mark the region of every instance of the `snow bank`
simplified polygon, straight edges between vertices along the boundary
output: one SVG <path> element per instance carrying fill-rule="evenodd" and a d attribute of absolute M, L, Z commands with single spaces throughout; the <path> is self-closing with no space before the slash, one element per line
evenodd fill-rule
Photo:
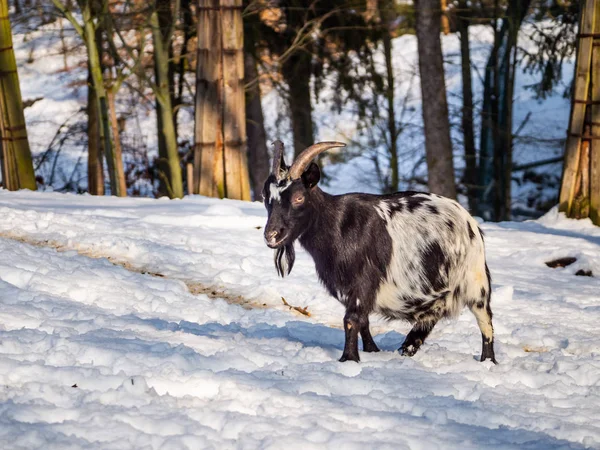
<path fill-rule="evenodd" d="M 180 201 L 104 198 L 58 194 L 0 191 L 0 360 L 0 446 L 7 448 L 365 448 L 584 448 L 600 448 L 600 307 L 598 278 L 576 277 L 573 268 L 549 269 L 543 262 L 559 256 L 577 256 L 577 263 L 600 274 L 600 232 L 586 223 L 568 220 L 553 211 L 537 222 L 483 224 L 494 288 L 492 302 L 496 330 L 498 366 L 477 362 L 481 341 L 474 318 L 466 311 L 454 322 L 439 323 L 420 352 L 411 360 L 396 353 L 408 329 L 407 323 L 375 321 L 375 339 L 383 352 L 363 355 L 361 364 L 337 362 L 343 348 L 342 309 L 318 284 L 311 259 L 298 248 L 298 261 L 289 279 L 277 279 L 270 250 L 263 243 L 264 208 L 260 204 L 189 197 Z M 244 307 L 189 291 L 195 282 L 252 300 Z M 281 303 L 282 296 L 292 305 L 309 307 L 311 318 L 295 313 Z"/>

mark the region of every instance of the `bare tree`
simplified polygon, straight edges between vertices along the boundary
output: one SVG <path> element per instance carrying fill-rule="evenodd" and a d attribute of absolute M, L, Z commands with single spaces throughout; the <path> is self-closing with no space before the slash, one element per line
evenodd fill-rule
<path fill-rule="evenodd" d="M 249 171 L 254 200 L 260 200 L 260 197 L 264 182 L 269 175 L 269 154 L 267 149 L 266 136 L 264 125 L 264 117 L 262 107 L 259 80 L 256 61 L 253 55 L 248 50 L 244 56 L 245 77 L 246 85 L 246 124 L 248 143 L 248 155 Z"/>
<path fill-rule="evenodd" d="M 172 99 L 171 84 L 169 77 L 169 62 L 170 46 L 173 36 L 175 21 L 174 17 L 178 16 L 179 1 L 176 2 L 176 13 L 171 13 L 171 0 L 157 0 L 155 9 L 152 13 L 150 23 L 152 30 L 154 48 L 155 80 L 153 90 L 157 100 L 157 115 L 159 146 L 159 176 L 170 198 L 183 198 L 183 184 L 179 157 Z"/>
<path fill-rule="evenodd" d="M 531 0 L 510 0 L 501 20 L 498 0 L 494 4 L 494 43 L 487 63 L 484 84 L 484 96 L 482 116 L 479 172 L 481 189 L 478 204 L 478 214 L 489 220 L 506 220 L 510 219 L 511 198 L 513 133 L 512 117 L 518 31 L 531 4 Z"/>
<path fill-rule="evenodd" d="M 426 156 L 428 168 L 428 184 L 430 191 L 451 198 L 456 198 L 452 148 L 450 137 L 448 111 L 440 35 L 441 8 L 439 0 L 415 0 L 416 12 L 416 28 L 418 44 L 419 66 L 421 81 L 422 104 L 425 135 Z"/>
<path fill-rule="evenodd" d="M 102 73 L 102 69 L 97 36 L 98 27 L 102 25 L 108 12 L 108 4 L 106 0 L 102 0 L 97 6 L 92 0 L 77 0 L 83 22 L 79 23 L 65 4 L 58 0 L 52 0 L 55 6 L 71 24 L 85 43 L 88 56 L 88 60 L 99 116 L 99 141 L 102 146 L 103 153 L 106 158 L 110 181 L 111 195 L 126 196 L 125 184 L 123 178 L 123 164 L 122 160 L 115 150 L 114 143 L 111 138 L 108 107 L 107 94 Z"/>
<path fill-rule="evenodd" d="M 477 176 L 477 167 L 473 119 L 473 101 L 469 36 L 469 8 L 466 0 L 459 0 L 457 15 L 457 28 L 459 33 L 462 77 L 462 128 L 464 144 L 465 169 L 463 181 L 467 189 L 467 195 L 470 209 L 473 213 L 476 209 L 477 192 L 476 194 Z"/>

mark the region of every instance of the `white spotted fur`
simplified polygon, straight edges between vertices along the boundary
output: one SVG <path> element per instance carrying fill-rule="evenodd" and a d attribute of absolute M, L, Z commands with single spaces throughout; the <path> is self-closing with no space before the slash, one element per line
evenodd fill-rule
<path fill-rule="evenodd" d="M 428 199 L 427 203 L 435 206 L 440 213 L 432 214 L 427 208 L 420 206 L 410 213 L 405 206 L 402 212 L 390 213 L 390 205 L 407 201 L 403 199 L 385 199 L 375 206 L 376 211 L 386 222 L 386 226 L 393 243 L 392 255 L 386 279 L 380 286 L 376 298 L 376 310 L 386 309 L 402 313 L 407 311 L 407 306 L 402 301 L 402 297 L 411 298 L 422 298 L 432 301 L 439 297 L 436 292 L 424 297 L 417 289 L 422 283 L 422 276 L 424 269 L 421 265 L 419 257 L 430 242 L 436 240 L 440 245 L 444 253 L 456 261 L 449 269 L 448 286 L 450 293 L 447 297 L 442 316 L 456 316 L 466 304 L 470 305 L 481 300 L 481 289 L 490 290 L 485 270 L 485 259 L 484 242 L 478 229 L 478 225 L 468 212 L 455 201 L 435 195 L 420 194 Z M 472 241 L 467 228 L 467 223 L 472 227 L 475 237 Z M 460 295 L 456 299 L 453 294 L 456 286 L 460 286 Z M 450 230 L 447 225 L 448 220 L 453 223 L 454 229 Z"/>

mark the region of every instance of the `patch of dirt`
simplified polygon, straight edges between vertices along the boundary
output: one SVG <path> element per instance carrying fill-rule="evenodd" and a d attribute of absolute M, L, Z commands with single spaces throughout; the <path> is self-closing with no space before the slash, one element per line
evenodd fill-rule
<path fill-rule="evenodd" d="M 523 348 L 524 351 L 528 353 L 545 353 L 549 351 L 550 350 L 544 347 L 533 347 L 525 345 Z"/>
<path fill-rule="evenodd" d="M 59 252 L 74 251 L 83 256 L 96 259 L 105 258 L 115 266 L 119 266 L 131 272 L 162 278 L 168 278 L 163 274 L 135 266 L 128 261 L 118 259 L 88 250 L 70 247 L 53 240 L 39 240 L 9 232 L 0 232 L 0 237 L 39 247 L 52 248 Z M 266 309 L 268 305 L 259 301 L 246 299 L 245 297 L 228 292 L 220 286 L 213 286 L 189 280 L 182 280 L 187 287 L 190 293 L 194 295 L 206 295 L 210 298 L 215 299 L 223 299 L 228 303 L 238 305 L 246 309 Z M 294 309 L 297 313 L 306 315 L 306 313 L 299 310 Z"/>
<path fill-rule="evenodd" d="M 226 292 L 219 287 L 205 285 L 197 282 L 189 282 L 184 280 L 184 282 L 188 288 L 189 291 L 194 295 L 204 294 L 213 299 L 223 299 L 228 303 L 238 305 L 246 309 L 266 309 L 268 304 L 249 300 L 242 296 Z"/>

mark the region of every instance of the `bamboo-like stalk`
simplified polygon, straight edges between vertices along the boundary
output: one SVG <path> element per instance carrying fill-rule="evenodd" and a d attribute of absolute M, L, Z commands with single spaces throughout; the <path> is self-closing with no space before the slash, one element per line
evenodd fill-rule
<path fill-rule="evenodd" d="M 13 46 L 10 22 L 8 16 L 8 2 L 4 0 L 0 2 L 0 94 L 2 98 L 0 102 L 0 115 L 3 158 L 3 179 L 6 188 L 11 190 L 22 189 L 36 190 L 36 183 L 31 154 L 27 134 L 21 94 Z"/>
<path fill-rule="evenodd" d="M 186 173 L 187 189 L 188 195 L 193 195 L 194 191 L 194 181 L 193 164 L 191 163 L 187 163 L 186 166 Z"/>
<path fill-rule="evenodd" d="M 573 201 L 575 195 L 577 174 L 580 163 L 580 157 L 581 137 L 584 127 L 586 104 L 581 102 L 587 100 L 590 80 L 590 71 L 593 39 L 591 34 L 595 28 L 595 16 L 594 11 L 596 2 L 592 0 L 586 0 L 580 12 L 580 33 L 587 37 L 579 37 L 574 86 L 574 100 L 578 101 L 572 103 L 570 123 L 565 152 L 565 164 L 563 172 L 563 177 L 559 200 L 559 210 L 570 214 Z"/>
<path fill-rule="evenodd" d="M 450 32 L 450 27 L 449 20 L 447 14 L 447 0 L 441 0 L 440 4 L 441 8 L 441 28 L 444 35 L 448 35 Z"/>
<path fill-rule="evenodd" d="M 97 101 L 97 105 L 100 117 L 99 126 L 100 141 L 106 158 L 110 181 L 111 195 L 120 196 L 125 196 L 119 181 L 117 169 L 122 164 L 115 153 L 110 134 L 110 128 L 106 90 L 104 84 L 100 59 L 96 37 L 96 28 L 93 21 L 93 17 L 89 0 L 78 0 L 81 10 L 84 23 L 82 28 L 87 50 L 92 79 Z"/>
<path fill-rule="evenodd" d="M 151 23 L 154 48 L 156 83 L 155 95 L 160 105 L 158 113 L 160 116 L 160 132 L 164 138 L 164 154 L 160 156 L 162 164 L 160 165 L 165 168 L 161 176 L 166 185 L 169 197 L 172 198 L 183 198 L 183 184 L 178 152 L 176 133 L 173 118 L 173 110 L 169 88 L 168 61 L 168 42 L 164 41 L 170 39 L 170 32 L 165 40 L 161 32 L 157 10 L 152 12 L 150 25 Z"/>
<path fill-rule="evenodd" d="M 591 141 L 589 168 L 590 176 L 589 215 L 594 224 L 600 226 L 600 141 L 596 139 Z M 600 46 L 594 45 L 592 49 L 592 71 L 591 98 L 592 102 L 591 111 L 591 136 L 600 136 L 600 105 L 596 102 L 600 102 Z M 600 7 L 596 5 L 595 12 L 595 22 L 594 27 L 595 33 L 600 33 Z"/>

